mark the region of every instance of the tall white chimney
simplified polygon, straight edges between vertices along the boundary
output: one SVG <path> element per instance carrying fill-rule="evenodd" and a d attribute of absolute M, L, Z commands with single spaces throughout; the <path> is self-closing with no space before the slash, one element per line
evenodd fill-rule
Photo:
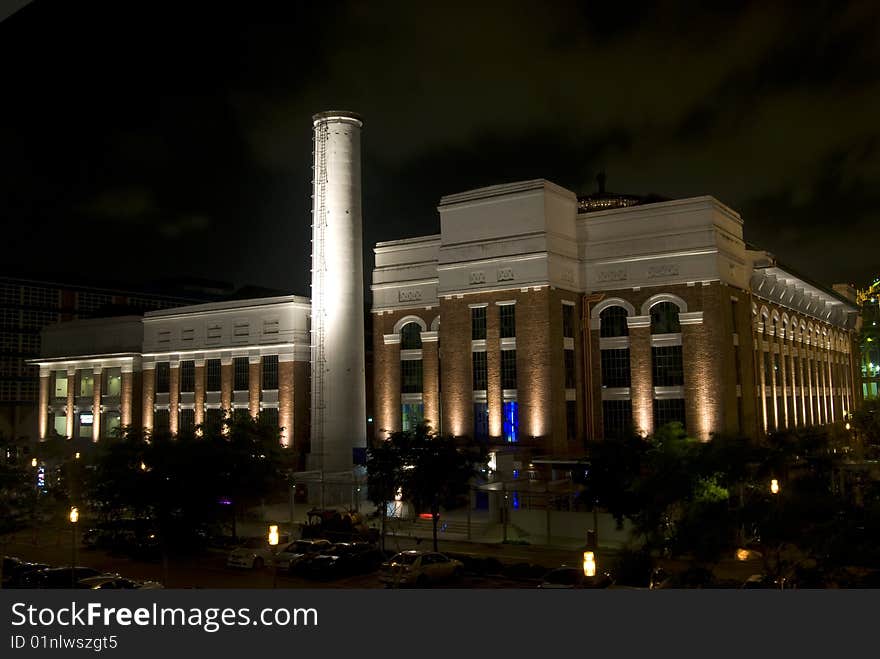
<path fill-rule="evenodd" d="M 366 447 L 366 425 L 361 190 L 361 119 L 355 112 L 329 111 L 313 115 L 314 139 L 312 246 L 311 334 L 312 350 L 311 412 L 311 468 L 329 472 L 350 470 L 353 465 L 353 449 Z"/>

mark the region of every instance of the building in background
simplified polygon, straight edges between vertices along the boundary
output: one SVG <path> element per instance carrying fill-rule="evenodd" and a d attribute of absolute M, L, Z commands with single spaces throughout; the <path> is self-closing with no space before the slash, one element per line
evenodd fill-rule
<path fill-rule="evenodd" d="M 866 398 L 877 398 L 880 393 L 880 277 L 869 286 L 857 293 L 857 300 L 861 310 L 861 331 L 859 336 L 860 360 L 860 371 L 862 390 L 862 395 Z"/>
<path fill-rule="evenodd" d="M 37 367 L 26 362 L 39 356 L 41 347 L 40 331 L 45 327 L 58 322 L 168 308 L 217 299 L 232 293 L 231 286 L 211 282 L 170 282 L 163 288 L 147 288 L 140 290 L 107 288 L 81 282 L 33 279 L 21 277 L 0 276 L 0 434 L 28 441 L 37 437 L 37 418 L 36 407 L 39 383 Z"/>
<path fill-rule="evenodd" d="M 375 436 L 411 427 L 423 419 L 446 434 L 480 437 L 496 445 L 518 446 L 561 458 L 583 455 L 584 439 L 612 438 L 633 431 L 646 435 L 668 422 L 680 421 L 691 435 L 707 441 L 713 432 L 758 436 L 773 430 L 834 422 L 856 404 L 854 334 L 857 306 L 835 292 L 817 285 L 778 262 L 773 255 L 744 243 L 742 218 L 711 196 L 671 201 L 605 193 L 583 197 L 542 179 L 489 187 L 443 197 L 440 202 L 440 234 L 376 244 L 373 282 Z"/>
<path fill-rule="evenodd" d="M 308 449 L 309 419 L 309 300 L 291 295 L 188 306 L 131 316 L 72 321 L 45 328 L 41 358 L 31 361 L 39 370 L 38 428 L 41 441 L 51 435 L 98 440 L 111 436 L 121 425 L 168 430 L 173 433 L 193 431 L 198 424 L 219 422 L 226 412 L 257 416 L 281 428 L 281 442 L 304 454 Z"/>

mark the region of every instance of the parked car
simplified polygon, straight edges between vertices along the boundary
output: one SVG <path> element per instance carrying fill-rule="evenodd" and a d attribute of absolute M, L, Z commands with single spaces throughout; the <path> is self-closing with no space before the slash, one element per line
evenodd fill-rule
<path fill-rule="evenodd" d="M 586 577 L 582 567 L 566 566 L 561 566 L 546 573 L 537 587 L 541 589 L 571 589 L 608 588 L 614 582 L 610 574 L 606 572 L 597 573 L 594 577 Z"/>
<path fill-rule="evenodd" d="M 70 567 L 50 568 L 38 571 L 33 573 L 32 588 L 49 589 L 53 589 L 72 588 L 79 581 L 84 578 L 101 575 L 101 571 L 93 568 L 79 566 L 75 567 Z"/>
<path fill-rule="evenodd" d="M 19 566 L 15 567 L 9 576 L 8 581 L 4 575 L 4 588 L 30 588 L 34 587 L 32 583 L 35 574 L 43 570 L 51 567 L 50 565 L 36 562 L 22 562 Z"/>
<path fill-rule="evenodd" d="M 246 540 L 232 550 L 229 554 L 227 560 L 227 567 L 231 567 L 251 569 L 262 569 L 265 565 L 269 564 L 273 561 L 275 548 L 269 545 L 265 538 L 251 538 Z"/>
<path fill-rule="evenodd" d="M 332 544 L 329 540 L 321 539 L 316 540 L 297 540 L 289 543 L 281 547 L 273 556 L 273 562 L 278 569 L 292 571 L 297 564 L 302 561 L 317 555 L 330 548 Z"/>
<path fill-rule="evenodd" d="M 23 564 L 22 560 L 16 557 L 8 556 L 3 556 L 2 561 L 2 586 L 5 588 L 15 570 L 16 570 Z"/>
<path fill-rule="evenodd" d="M 425 587 L 457 577 L 463 572 L 463 562 L 452 559 L 442 553 L 408 550 L 397 554 L 387 562 L 382 564 L 379 579 L 388 586 L 403 585 L 415 585 L 419 587 Z"/>
<path fill-rule="evenodd" d="M 381 553 L 375 546 L 368 543 L 338 543 L 311 557 L 300 563 L 302 567 L 301 573 L 313 578 L 324 579 L 330 579 L 348 575 L 368 573 L 376 569 L 382 562 L 383 557 Z"/>
<path fill-rule="evenodd" d="M 112 574 L 105 574 L 103 575 L 95 576 L 82 579 L 77 583 L 77 588 L 95 590 L 102 589 L 160 589 L 165 587 L 161 583 L 154 581 L 136 581 Z"/>

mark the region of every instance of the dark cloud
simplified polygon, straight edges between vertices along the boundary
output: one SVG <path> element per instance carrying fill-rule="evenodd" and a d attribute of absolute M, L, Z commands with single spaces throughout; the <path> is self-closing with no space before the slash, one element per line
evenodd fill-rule
<path fill-rule="evenodd" d="M 124 244 L 130 255 L 119 267 L 143 270 L 160 249 L 180 272 L 308 292 L 311 113 L 330 108 L 354 109 L 365 115 L 364 150 L 365 237 L 368 242 L 437 231 L 436 205 L 442 194 L 522 178 L 546 177 L 581 193 L 593 190 L 596 170 L 607 168 L 610 189 L 678 197 L 710 193 L 744 214 L 747 237 L 820 281 L 865 281 L 880 269 L 866 236 L 876 235 L 880 163 L 880 11 L 876 3 L 673 3 L 330 3 L 293 3 L 283 15 L 259 16 L 238 13 L 186 16 L 178 5 L 35 4 L 0 25 L 0 58 L 17 63 L 8 74 L 9 102 L 0 109 L 0 175 L 8 185 L 1 211 L 27 252 L 39 250 L 45 224 L 71 240 L 79 223 L 116 217 L 117 236 L 100 238 L 104 250 Z"/>

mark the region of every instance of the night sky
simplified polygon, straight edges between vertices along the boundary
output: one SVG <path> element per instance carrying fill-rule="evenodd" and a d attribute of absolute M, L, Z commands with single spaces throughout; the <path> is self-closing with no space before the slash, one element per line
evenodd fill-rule
<path fill-rule="evenodd" d="M 621 2 L 442 3 L 416 2 L 292 3 L 286 14 L 248 2 L 220 10 L 220 3 L 35 2 L 0 23 L 0 216 L 3 222 L 4 272 L 34 275 L 88 275 L 111 286 L 185 275 L 281 289 L 309 295 L 311 114 L 328 109 L 349 109 L 364 115 L 364 244 L 438 232 L 437 204 L 441 195 L 515 180 L 546 178 L 582 194 L 596 191 L 595 174 L 604 166 L 610 191 L 680 198 L 709 193 L 743 214 L 746 237 L 818 282 L 865 284 L 880 269 L 880 3 L 826 2 L 812 8 L 768 2 L 634 5 Z"/>

